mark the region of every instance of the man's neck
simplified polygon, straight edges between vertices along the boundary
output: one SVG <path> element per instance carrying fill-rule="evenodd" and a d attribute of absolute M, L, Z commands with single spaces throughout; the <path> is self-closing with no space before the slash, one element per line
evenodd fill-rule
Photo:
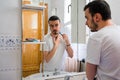
<path fill-rule="evenodd" d="M 114 24 L 110 18 L 109 20 L 105 21 L 103 21 L 100 23 L 99 24 L 98 30 L 100 30 L 102 28 L 107 27 L 113 25 L 114 25 Z"/>

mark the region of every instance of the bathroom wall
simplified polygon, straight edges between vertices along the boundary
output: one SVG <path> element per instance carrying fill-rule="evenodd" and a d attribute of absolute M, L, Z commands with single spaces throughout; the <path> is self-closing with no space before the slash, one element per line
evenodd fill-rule
<path fill-rule="evenodd" d="M 111 12 L 112 18 L 115 23 L 120 25 L 120 9 L 119 11 L 120 7 L 120 4 L 119 6 L 120 0 L 114 0 L 116 1 L 112 0 L 105 0 L 109 3 L 111 10 L 112 14 Z"/>
<path fill-rule="evenodd" d="M 21 14 L 21 0 L 0 0 L 0 80 L 21 80 L 21 17 L 22 19 Z"/>
<path fill-rule="evenodd" d="M 64 21 L 64 0 L 51 0 L 51 11 L 55 11 L 53 10 L 57 11 L 55 12 L 57 16 L 59 16 L 62 22 Z M 52 14 L 51 13 L 51 15 L 52 15 Z"/>

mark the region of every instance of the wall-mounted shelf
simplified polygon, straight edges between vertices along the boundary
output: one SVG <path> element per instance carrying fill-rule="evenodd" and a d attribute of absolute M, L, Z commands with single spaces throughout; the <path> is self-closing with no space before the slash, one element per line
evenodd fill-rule
<path fill-rule="evenodd" d="M 46 6 L 42 6 L 38 5 L 38 6 L 30 4 L 24 4 L 23 6 L 22 4 L 22 9 L 33 10 L 43 10 L 47 7 Z"/>
<path fill-rule="evenodd" d="M 30 0 L 26 1 L 28 2 L 24 1 L 23 2 L 21 9 L 22 7 L 22 13 L 23 27 L 22 34 L 23 32 L 22 39 L 22 43 L 21 41 L 22 47 L 22 70 L 23 68 L 22 73 L 24 78 L 25 77 L 34 73 L 39 72 L 40 68 L 40 64 L 43 64 L 43 56 L 44 44 L 46 44 L 46 42 L 42 39 L 44 38 L 44 34 L 45 22 L 47 22 L 47 16 L 44 15 L 46 15 L 48 10 L 48 6 L 43 2 L 38 5 L 36 3 L 36 5 L 31 3 Z M 32 27 L 34 23 L 36 28 L 37 29 L 33 29 Z M 28 39 L 28 40 L 25 39 L 29 38 Z"/>
<path fill-rule="evenodd" d="M 22 42 L 22 44 L 45 44 L 47 42 Z"/>

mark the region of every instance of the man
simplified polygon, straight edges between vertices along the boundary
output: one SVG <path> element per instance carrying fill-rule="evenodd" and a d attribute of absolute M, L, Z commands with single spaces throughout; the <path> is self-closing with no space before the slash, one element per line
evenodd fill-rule
<path fill-rule="evenodd" d="M 61 34 L 60 32 L 61 24 L 60 26 L 60 21 L 59 17 L 55 16 L 51 16 L 48 21 L 50 28 L 51 33 L 46 35 L 44 39 L 46 43 L 44 46 L 44 71 L 54 71 L 56 69 L 60 70 L 61 68 L 63 56 L 65 50 L 66 50 L 70 58 L 71 57 L 72 59 L 73 55 L 73 51 L 71 47 L 70 43 L 68 39 L 68 36 L 65 34 Z"/>
<path fill-rule="evenodd" d="M 97 76 L 97 80 L 120 80 L 120 36 L 120 26 L 116 25 L 112 22 L 111 15 L 111 11 L 109 6 L 107 2 L 103 0 L 95 0 L 97 1 L 93 1 L 87 4 L 84 8 L 86 21 L 86 25 L 90 28 L 92 32 L 97 32 L 93 34 L 89 39 L 87 47 L 86 67 L 86 73 L 88 80 L 93 80 L 95 76 L 96 78 Z"/>

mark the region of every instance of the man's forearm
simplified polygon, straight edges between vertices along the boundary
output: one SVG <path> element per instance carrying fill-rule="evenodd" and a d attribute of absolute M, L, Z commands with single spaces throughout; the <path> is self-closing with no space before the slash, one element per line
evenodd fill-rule
<path fill-rule="evenodd" d="M 94 80 L 95 76 L 96 76 L 97 66 L 93 64 L 87 63 L 86 64 L 86 73 L 88 80 Z"/>
<path fill-rule="evenodd" d="M 73 50 L 70 45 L 67 45 L 66 48 L 66 50 L 70 58 L 71 57 L 72 59 L 73 55 Z"/>

